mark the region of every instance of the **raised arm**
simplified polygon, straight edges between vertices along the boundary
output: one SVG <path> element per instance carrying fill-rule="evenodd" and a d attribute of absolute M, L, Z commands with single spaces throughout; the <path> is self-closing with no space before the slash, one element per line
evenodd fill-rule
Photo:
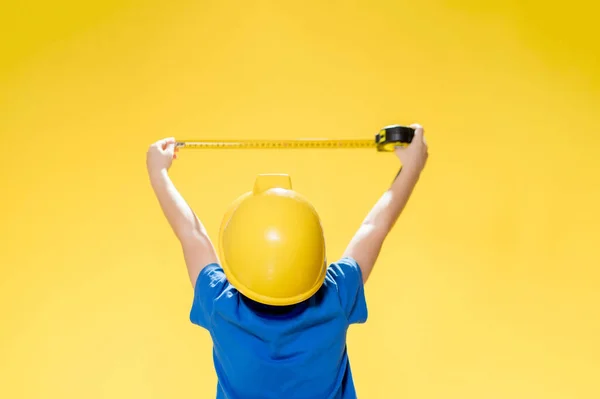
<path fill-rule="evenodd" d="M 346 249 L 344 256 L 354 258 L 359 265 L 363 276 L 363 282 L 366 282 L 375 264 L 385 239 L 392 229 L 410 197 L 424 167 L 428 156 L 428 151 L 424 136 L 423 128 L 419 125 L 411 125 L 416 130 L 412 143 L 405 148 L 396 148 L 396 153 L 402 163 L 402 167 L 391 186 L 379 199 L 368 214 Z"/>
<path fill-rule="evenodd" d="M 162 210 L 173 231 L 181 244 L 190 280 L 193 287 L 201 270 L 207 265 L 218 261 L 215 249 L 202 223 L 178 191 L 169 177 L 168 172 L 173 160 L 177 158 L 177 152 L 174 138 L 167 138 L 159 141 L 151 145 L 147 153 L 147 166 L 150 182 Z"/>

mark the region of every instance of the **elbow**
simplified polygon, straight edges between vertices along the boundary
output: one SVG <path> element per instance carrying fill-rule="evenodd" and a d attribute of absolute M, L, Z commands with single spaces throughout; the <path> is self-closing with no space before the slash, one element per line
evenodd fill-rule
<path fill-rule="evenodd" d="M 198 240 L 202 240 L 209 236 L 204 226 L 200 222 L 196 216 L 191 220 L 187 220 L 183 223 L 178 226 L 175 226 L 174 230 L 177 237 L 182 243 L 189 242 L 197 242 Z"/>
<path fill-rule="evenodd" d="M 206 232 L 196 229 L 189 228 L 187 229 L 183 229 L 175 233 L 179 241 L 184 245 L 188 245 L 200 242 L 205 240 L 208 238 Z"/>
<path fill-rule="evenodd" d="M 371 221 L 368 220 L 364 221 L 360 228 L 364 233 L 368 233 L 370 235 L 383 238 L 386 237 L 393 227 L 393 223 L 384 219 L 381 220 Z"/>

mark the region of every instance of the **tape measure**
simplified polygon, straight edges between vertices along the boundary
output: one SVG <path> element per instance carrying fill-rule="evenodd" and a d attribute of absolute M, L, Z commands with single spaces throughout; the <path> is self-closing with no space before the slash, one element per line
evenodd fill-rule
<path fill-rule="evenodd" d="M 359 139 L 343 139 L 339 140 L 327 139 L 307 139 L 285 140 L 181 140 L 176 143 L 176 147 L 183 149 L 357 149 L 374 148 L 380 152 L 392 152 L 397 146 L 405 146 L 411 143 L 414 136 L 414 128 L 398 125 L 391 125 L 383 128 L 375 135 L 375 140 Z"/>

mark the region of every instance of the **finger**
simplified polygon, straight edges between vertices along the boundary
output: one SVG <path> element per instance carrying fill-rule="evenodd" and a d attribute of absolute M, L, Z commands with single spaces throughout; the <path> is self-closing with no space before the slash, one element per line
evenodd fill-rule
<path fill-rule="evenodd" d="M 164 149 L 169 145 L 174 145 L 175 143 L 175 139 L 172 137 L 168 137 L 158 141 L 160 147 L 163 149 Z"/>
<path fill-rule="evenodd" d="M 178 152 L 178 148 L 177 148 L 175 143 L 173 142 L 167 142 L 164 148 L 164 151 L 169 152 L 167 153 L 174 154 L 177 150 Z"/>
<path fill-rule="evenodd" d="M 418 124 L 414 123 L 416 124 L 412 124 L 409 126 L 415 130 L 415 135 L 421 136 L 424 134 L 424 130 L 422 126 L 419 124 Z"/>
<path fill-rule="evenodd" d="M 423 144 L 426 145 L 426 142 L 424 136 L 424 130 L 422 126 L 418 124 L 411 124 L 410 127 L 414 129 L 414 134 L 412 142 L 413 143 Z"/>
<path fill-rule="evenodd" d="M 167 154 L 171 156 L 174 156 L 175 154 L 175 148 L 173 144 L 167 144 L 165 149 L 163 150 L 165 154 Z"/>
<path fill-rule="evenodd" d="M 175 143 L 175 139 L 172 137 L 166 137 L 168 138 L 164 138 L 157 141 L 156 143 L 159 144 L 163 145 L 169 143 Z"/>
<path fill-rule="evenodd" d="M 422 137 L 424 134 L 424 130 L 422 126 L 418 124 L 411 124 L 410 127 L 414 129 L 414 135 L 418 137 Z"/>
<path fill-rule="evenodd" d="M 396 155 L 400 155 L 403 151 L 406 151 L 407 147 L 403 146 L 395 146 L 394 151 Z"/>

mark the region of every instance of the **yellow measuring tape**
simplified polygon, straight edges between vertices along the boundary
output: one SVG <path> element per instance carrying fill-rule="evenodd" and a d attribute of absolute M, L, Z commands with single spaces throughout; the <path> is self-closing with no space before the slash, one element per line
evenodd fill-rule
<path fill-rule="evenodd" d="M 384 128 L 375 136 L 375 140 L 359 139 L 343 139 L 339 140 L 327 139 L 307 139 L 285 140 L 181 140 L 176 143 L 176 147 L 186 149 L 357 149 L 374 148 L 380 152 L 388 152 L 392 151 L 399 146 L 405 146 L 411 142 L 414 134 L 414 129 L 408 127 L 397 125 L 391 125 Z"/>
<path fill-rule="evenodd" d="M 332 149 L 337 148 L 376 148 L 376 143 L 371 140 L 340 140 L 318 139 L 297 139 L 295 140 L 242 140 L 238 141 L 234 140 L 205 140 L 201 141 L 187 140 L 183 140 L 177 143 L 177 147 L 184 148 L 207 149 L 283 149 L 314 148 Z"/>

